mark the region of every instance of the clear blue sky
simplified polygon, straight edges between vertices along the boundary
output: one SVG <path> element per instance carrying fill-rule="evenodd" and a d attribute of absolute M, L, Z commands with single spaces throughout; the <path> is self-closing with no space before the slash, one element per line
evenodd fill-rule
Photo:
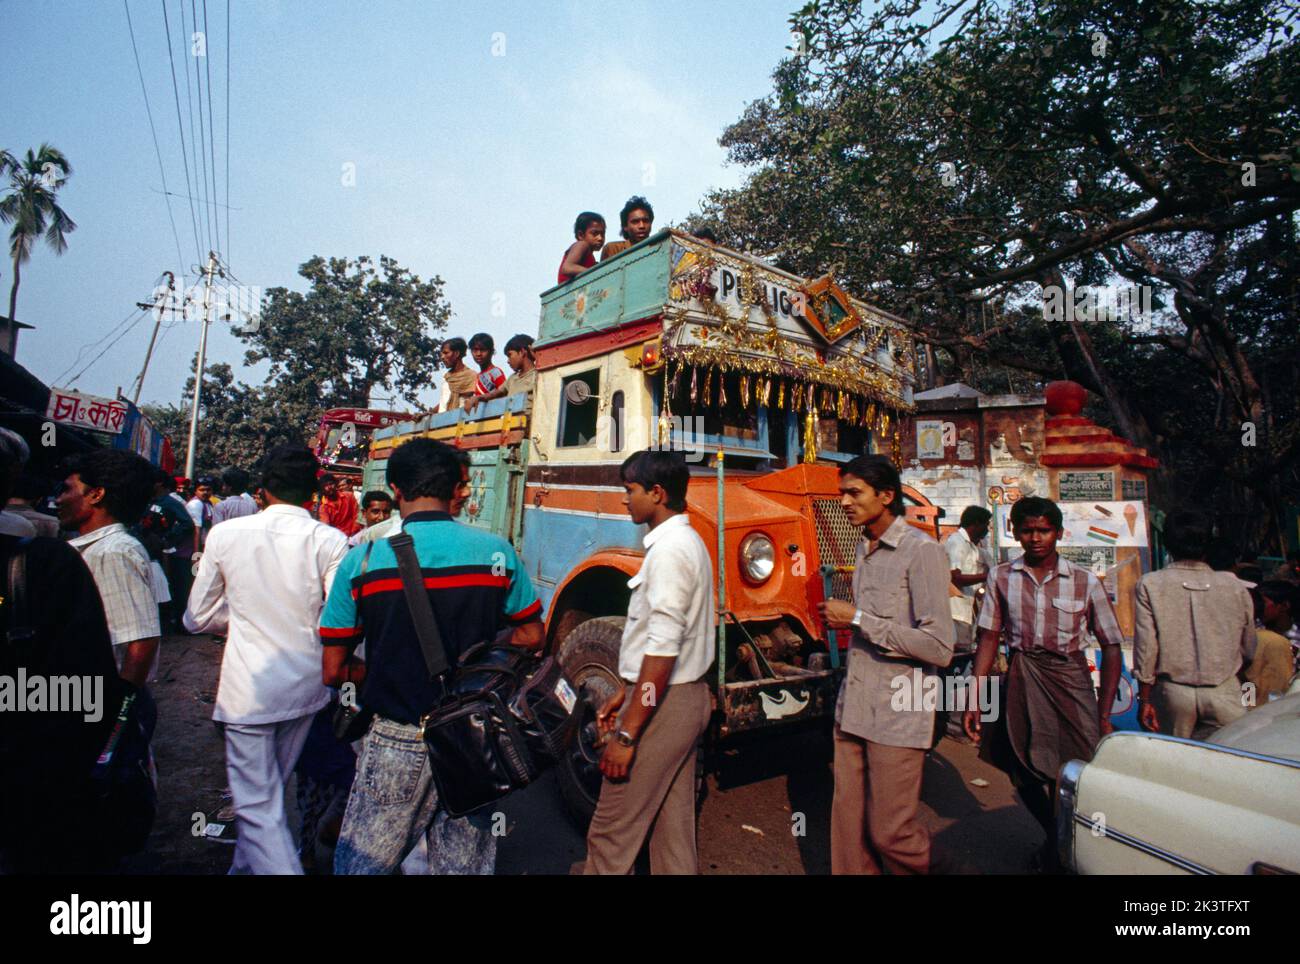
<path fill-rule="evenodd" d="M 630 194 L 645 194 L 655 206 L 657 226 L 687 217 L 711 187 L 736 186 L 745 172 L 727 164 L 716 139 L 751 101 L 771 91 L 770 75 L 790 41 L 787 18 L 800 2 L 572 3 L 291 2 L 291 0 L 231 0 L 229 245 L 223 211 L 219 251 L 241 281 L 264 287 L 303 287 L 296 267 L 311 256 L 390 255 L 423 278 L 440 275 L 454 312 L 451 333 L 490 331 L 500 342 L 515 332 L 535 333 L 539 293 L 552 284 L 574 217 L 581 209 L 603 212 L 617 233 L 617 212 Z M 22 334 L 17 360 L 49 383 L 72 363 L 80 349 L 98 340 L 148 297 L 161 271 L 177 269 L 177 254 L 121 0 L 0 0 L 0 146 L 17 154 L 46 141 L 64 151 L 75 169 L 59 200 L 78 226 L 61 258 L 42 243 L 23 267 L 16 317 L 37 327 Z M 144 79 L 170 191 L 187 191 L 161 5 L 156 0 L 129 0 Z M 142 402 L 177 402 L 198 342 L 197 322 L 175 324 L 165 330 L 145 383 Z M 112 347 L 75 385 L 93 394 L 126 391 L 142 364 L 153 320 L 146 318 Z M 207 0 L 218 197 L 225 204 L 226 0 Z M 187 146 L 191 135 L 183 70 L 196 85 L 188 38 L 191 0 L 166 0 Z M 262 372 L 242 367 L 243 344 L 220 325 L 213 325 L 208 361 L 228 361 L 243 381 L 261 382 Z M 207 239 L 196 245 L 188 200 L 170 201 L 183 260 L 191 281 Z M 7 309 L 12 267 L 0 263 L 0 313 Z M 344 186 L 344 165 L 355 165 L 355 186 Z M 503 293 L 505 316 L 493 317 L 494 298 Z M 104 347 L 85 349 L 79 369 Z"/>

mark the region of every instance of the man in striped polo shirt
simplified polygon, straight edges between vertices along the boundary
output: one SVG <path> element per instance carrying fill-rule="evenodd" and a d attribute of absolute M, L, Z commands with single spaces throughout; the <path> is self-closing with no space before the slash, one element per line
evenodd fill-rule
<path fill-rule="evenodd" d="M 493 874 L 496 842 L 491 832 L 491 814 L 451 819 L 439 804 L 418 722 L 441 696 L 440 686 L 430 679 L 391 546 L 385 538 L 354 547 L 340 565 L 321 619 L 323 679 L 330 686 L 360 680 L 359 704 L 376 714 L 362 747 L 335 854 L 335 874 L 393 874 L 423 835 L 428 845 L 430 874 Z M 541 607 L 525 570 L 511 545 L 500 536 L 454 522 L 450 510 L 468 485 L 468 456 L 431 439 L 414 439 L 398 448 L 388 462 L 386 478 L 396 497 L 404 532 L 411 535 L 449 665 L 471 646 L 510 630 L 512 644 L 537 649 L 544 641 Z M 367 647 L 364 664 L 349 655 L 364 638 Z"/>
<path fill-rule="evenodd" d="M 1121 673 L 1121 633 L 1111 604 L 1099 580 L 1089 571 L 1058 556 L 1057 543 L 1063 532 L 1062 510 L 1049 499 L 1031 496 L 1015 503 L 1011 511 L 1012 532 L 1024 551 L 1020 558 L 999 565 L 990 573 L 978 622 L 978 647 L 973 671 L 975 685 L 982 686 L 992 667 L 999 643 L 1005 638 L 1010 652 L 1004 720 L 981 749 L 982 757 L 1008 772 L 1023 803 L 1048 834 L 1041 861 L 1045 870 L 1056 869 L 1056 858 L 1053 805 L 1059 768 L 1071 759 L 1090 760 L 1099 739 L 1113 730 L 1109 717 Z M 1102 645 L 1100 698 L 1094 691 L 1084 648 L 1089 633 Z M 967 709 L 963 727 L 976 744 L 981 740 L 980 710 Z"/>

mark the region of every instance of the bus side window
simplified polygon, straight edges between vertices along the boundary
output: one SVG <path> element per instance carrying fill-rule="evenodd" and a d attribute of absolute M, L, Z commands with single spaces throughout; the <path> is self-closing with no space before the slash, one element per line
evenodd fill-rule
<path fill-rule="evenodd" d="M 593 369 L 563 378 L 560 396 L 561 405 L 558 423 L 558 444 L 561 448 L 585 445 L 594 441 L 596 436 L 599 392 L 599 369 Z"/>

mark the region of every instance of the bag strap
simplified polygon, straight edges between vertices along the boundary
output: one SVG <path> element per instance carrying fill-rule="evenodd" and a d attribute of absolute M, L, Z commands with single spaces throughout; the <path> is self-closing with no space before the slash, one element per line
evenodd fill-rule
<path fill-rule="evenodd" d="M 428 671 L 432 680 L 437 678 L 448 670 L 446 653 L 425 586 L 411 535 L 403 531 L 388 540 L 396 557 L 405 595 Z"/>

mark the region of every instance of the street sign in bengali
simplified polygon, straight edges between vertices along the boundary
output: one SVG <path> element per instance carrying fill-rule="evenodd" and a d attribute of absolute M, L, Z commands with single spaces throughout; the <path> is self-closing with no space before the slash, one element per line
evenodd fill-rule
<path fill-rule="evenodd" d="M 79 393 L 63 389 L 52 388 L 45 417 L 57 423 L 79 427 L 115 435 L 122 431 L 127 421 L 128 407 L 126 402 L 102 397 Z"/>
<path fill-rule="evenodd" d="M 1097 471 L 1095 472 L 1060 472 L 1058 476 L 1058 502 L 1091 501 L 1108 501 L 1114 499 L 1114 473 L 1110 471 Z"/>

